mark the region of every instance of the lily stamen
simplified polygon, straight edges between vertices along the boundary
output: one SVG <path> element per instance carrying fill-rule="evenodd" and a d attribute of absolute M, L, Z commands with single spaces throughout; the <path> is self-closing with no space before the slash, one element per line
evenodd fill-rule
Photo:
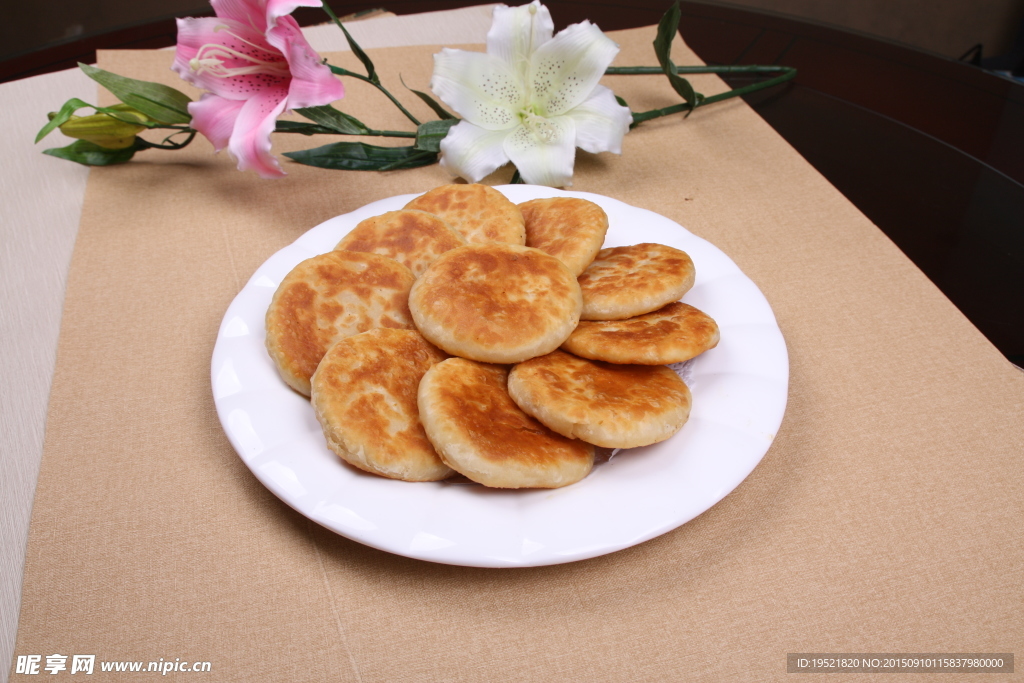
<path fill-rule="evenodd" d="M 546 143 L 551 143 L 556 141 L 559 133 L 558 128 L 545 118 L 531 112 L 523 112 L 521 117 L 525 126 L 534 137 Z"/>
<path fill-rule="evenodd" d="M 228 78 L 259 73 L 288 77 L 290 73 L 286 62 L 278 61 L 261 60 L 253 56 L 223 45 L 214 43 L 207 43 L 200 47 L 195 57 L 188 62 L 192 71 L 198 74 L 205 73 L 221 78 Z M 224 61 L 233 59 L 240 60 L 250 63 L 246 66 L 230 67 L 225 66 Z M 250 43 L 229 32 L 230 35 L 245 43 Z"/>

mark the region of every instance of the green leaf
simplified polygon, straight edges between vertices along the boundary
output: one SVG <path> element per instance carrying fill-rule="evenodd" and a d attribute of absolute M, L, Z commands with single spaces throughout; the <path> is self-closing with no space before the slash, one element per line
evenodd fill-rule
<path fill-rule="evenodd" d="M 123 102 L 155 120 L 170 124 L 184 124 L 191 122 L 191 116 L 186 108 L 191 101 L 184 93 L 165 85 L 128 78 L 79 62 L 79 67 L 91 78 L 105 87 Z"/>
<path fill-rule="evenodd" d="M 404 83 L 404 79 L 401 84 L 415 94 L 437 114 L 439 118 L 443 120 L 452 119 L 456 119 L 456 117 L 443 108 L 437 101 L 428 94 L 411 88 Z"/>
<path fill-rule="evenodd" d="M 144 148 L 150 145 L 143 140 L 144 146 L 138 146 L 138 138 L 136 146 L 115 150 L 102 147 L 85 140 L 77 140 L 73 143 L 63 148 L 54 148 L 43 150 L 45 154 L 72 161 L 89 166 L 103 166 L 124 163 L 130 160 L 134 155 L 138 147 Z"/>
<path fill-rule="evenodd" d="M 438 154 L 428 151 L 418 150 L 413 147 L 381 147 L 359 142 L 337 142 L 312 149 L 284 153 L 284 155 L 299 163 L 311 166 L 339 170 L 390 170 L 404 168 L 412 168 L 429 165 L 436 162 Z"/>
<path fill-rule="evenodd" d="M 670 55 L 672 42 L 677 32 L 680 19 L 680 9 L 678 0 L 674 1 L 659 22 L 654 45 L 655 52 L 663 71 L 669 71 L 668 66 L 671 62 Z"/>
<path fill-rule="evenodd" d="M 77 110 L 83 108 L 93 106 L 77 98 L 72 98 L 65 103 L 62 107 L 44 127 L 39 132 L 36 137 L 34 142 L 37 143 L 58 127 L 66 123 Z"/>
<path fill-rule="evenodd" d="M 672 42 L 677 32 L 680 19 L 679 0 L 675 1 L 659 22 L 657 33 L 654 43 L 654 49 L 662 69 L 674 90 L 690 105 L 690 111 L 700 104 L 704 96 L 695 92 L 688 80 L 678 76 L 677 68 L 670 58 Z"/>
<path fill-rule="evenodd" d="M 690 106 L 691 110 L 700 104 L 700 101 L 703 99 L 703 95 L 696 93 L 687 79 L 682 78 L 671 72 L 667 72 L 668 79 L 673 88 Z M 675 66 L 673 63 L 671 66 L 674 71 Z"/>
<path fill-rule="evenodd" d="M 372 61 L 351 36 L 342 23 L 338 20 L 337 24 L 341 29 L 345 36 L 352 51 L 366 69 L 368 78 L 376 84 L 379 84 L 379 78 L 376 73 L 374 65 Z"/>
<path fill-rule="evenodd" d="M 414 148 L 418 150 L 433 152 L 440 152 L 440 143 L 448 133 L 451 128 L 460 121 L 453 118 L 433 121 L 429 121 L 418 126 Z"/>
<path fill-rule="evenodd" d="M 370 129 L 361 122 L 353 117 L 342 112 L 330 105 L 324 105 L 315 107 L 303 108 L 295 110 L 300 114 L 335 133 L 355 135 L 366 135 L 370 133 Z"/>
<path fill-rule="evenodd" d="M 284 120 L 277 120 L 274 132 L 281 133 L 296 133 L 308 136 L 320 134 L 336 134 L 335 130 L 320 125 L 303 122 Z"/>
<path fill-rule="evenodd" d="M 438 115 L 441 120 L 453 120 L 457 118 L 445 109 L 428 94 L 424 92 L 409 88 L 414 93 L 434 111 Z"/>

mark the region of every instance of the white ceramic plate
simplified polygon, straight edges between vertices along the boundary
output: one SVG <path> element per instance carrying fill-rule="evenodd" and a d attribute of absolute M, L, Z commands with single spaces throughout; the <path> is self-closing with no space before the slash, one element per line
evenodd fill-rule
<path fill-rule="evenodd" d="M 753 282 L 720 250 L 663 216 L 600 195 L 521 185 L 497 187 L 515 203 L 548 196 L 579 196 L 601 205 L 611 221 L 605 247 L 657 241 L 689 252 L 696 266 L 696 284 L 683 300 L 715 317 L 721 329 L 721 344 L 680 368 L 692 392 L 693 406 L 689 422 L 671 439 L 652 446 L 622 451 L 599 465 L 581 482 L 556 490 L 496 490 L 465 483 L 406 483 L 366 474 L 345 465 L 327 447 L 308 400 L 284 385 L 265 349 L 264 315 L 280 281 L 300 261 L 329 250 L 361 220 L 403 207 L 414 195 L 392 197 L 324 222 L 267 260 L 239 293 L 224 316 L 212 358 L 213 394 L 221 422 L 238 455 L 266 487 L 303 515 L 348 538 L 396 554 L 442 563 L 487 567 L 541 566 L 590 558 L 632 546 L 677 528 L 714 505 L 746 478 L 769 448 L 783 417 L 788 392 L 788 354 L 770 305 Z"/>

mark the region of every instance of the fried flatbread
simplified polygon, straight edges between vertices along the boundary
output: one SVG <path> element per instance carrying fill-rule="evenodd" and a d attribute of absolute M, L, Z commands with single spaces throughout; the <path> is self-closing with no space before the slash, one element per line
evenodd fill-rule
<path fill-rule="evenodd" d="M 331 347 L 321 361 L 311 379 L 311 402 L 330 449 L 343 460 L 360 469 L 390 478 L 408 481 L 436 481 L 450 476 L 454 472 L 443 463 L 428 440 L 419 419 L 417 396 L 420 381 L 429 368 L 448 357 L 414 330 L 378 328 L 343 339 Z"/>
<path fill-rule="evenodd" d="M 601 250 L 595 259 L 579 277 L 584 303 L 581 320 L 618 320 L 632 317 L 653 311 L 681 298 L 693 285 L 695 274 L 693 262 L 685 252 L 662 244 L 645 243 Z"/>
<path fill-rule="evenodd" d="M 500 192 L 489 186 L 478 184 L 451 184 L 435 188 L 409 202 L 404 208 L 421 210 L 439 216 L 463 235 L 468 243 L 483 243 L 495 241 L 520 245 L 525 244 L 525 230 L 523 218 L 518 208 Z"/>
<path fill-rule="evenodd" d="M 340 339 L 378 327 L 412 329 L 413 323 L 408 307 L 408 295 L 415 279 L 410 270 L 395 260 L 377 254 L 343 251 L 333 251 L 304 260 L 285 276 L 274 295 L 266 316 L 266 346 L 285 383 L 306 396 L 310 394 L 310 378 L 328 348 Z"/>
<path fill-rule="evenodd" d="M 603 244 L 609 223 L 607 215 L 600 206 L 587 200 L 569 197 L 556 197 L 531 200 L 518 205 L 525 221 L 526 235 L 526 246 L 537 248 L 556 257 L 564 263 L 574 275 L 580 275 L 594 259 Z"/>
<path fill-rule="evenodd" d="M 413 210 L 397 210 L 363 220 L 336 245 L 337 250 L 375 253 L 395 259 L 410 269 L 415 277 L 419 277 L 429 264 L 444 252 L 465 244 L 465 239 L 441 218 L 425 212 Z"/>
<path fill-rule="evenodd" d="M 606 321 L 582 321 L 560 348 L 581 357 L 620 364 L 662 365 L 686 361 L 716 346 L 720 337 L 719 328 L 713 319 L 698 309 L 681 302 L 675 302 L 653 312 L 622 320 Z"/>
<path fill-rule="evenodd" d="M 431 367 L 420 383 L 418 399 L 421 420 L 431 442 L 446 464 L 470 479 L 490 487 L 509 488 L 556 488 L 571 484 L 585 477 L 591 470 L 594 458 L 594 447 L 581 441 L 564 437 L 551 431 L 519 409 L 509 396 L 506 387 L 508 370 L 501 366 L 484 364 L 460 358 L 451 358 Z"/>
<path fill-rule="evenodd" d="M 619 365 L 583 359 L 561 351 L 556 352 L 521 363 L 512 368 L 508 381 L 508 393 L 521 409 L 557 433 L 608 448 L 629 448 L 643 446 L 663 441 L 678 432 L 688 419 L 691 405 L 690 390 L 677 374 L 665 366 Z"/>
<path fill-rule="evenodd" d="M 513 363 L 547 353 L 561 345 L 577 325 L 582 302 L 577 280 L 559 260 L 537 249 L 493 242 L 460 247 L 442 254 L 415 283 L 410 294 L 410 311 L 417 327 L 425 338 L 450 354 L 489 363 Z"/>

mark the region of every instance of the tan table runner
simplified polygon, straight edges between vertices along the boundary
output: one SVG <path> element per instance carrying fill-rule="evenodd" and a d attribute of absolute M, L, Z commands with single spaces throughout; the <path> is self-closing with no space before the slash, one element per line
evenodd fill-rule
<path fill-rule="evenodd" d="M 1024 451 L 1024 375 L 1012 367 L 885 237 L 741 101 L 731 101 L 682 117 L 649 122 L 626 137 L 623 156 L 584 157 L 577 165 L 575 189 L 603 194 L 664 214 L 723 248 L 766 293 L 786 337 L 792 364 L 788 413 L 773 447 L 753 474 L 719 505 L 674 532 L 627 550 L 592 560 L 547 568 L 491 570 L 436 565 L 386 554 L 339 537 L 292 511 L 260 485 L 229 446 L 215 415 L 208 372 L 221 315 L 249 276 L 269 255 L 329 217 L 391 195 L 421 191 L 449 180 L 440 167 L 384 173 L 328 172 L 287 163 L 287 179 L 263 182 L 199 141 L 186 153 L 147 152 L 129 165 L 92 171 L 70 275 L 43 459 L 31 528 L 16 655 L 95 654 L 98 661 L 209 661 L 208 681 L 770 680 L 786 678 L 786 652 L 1024 652 L 1021 455 Z M 426 87 L 436 47 L 372 50 L 386 84 Z M 126 75 L 178 85 L 167 52 L 102 52 L 100 66 Z M 379 94 L 351 82 L 342 109 L 381 128 L 406 126 Z M 675 102 L 663 78 L 616 77 L 607 82 L 638 111 Z M 655 64 L 652 28 L 613 33 L 623 49 L 616 64 Z M 275 151 L 311 146 L 309 138 L 275 136 Z M 723 88 L 716 78 L 694 79 L 706 94 Z M 677 41 L 677 64 L 699 60 Z M 350 54 L 331 61 L 358 70 Z"/>

